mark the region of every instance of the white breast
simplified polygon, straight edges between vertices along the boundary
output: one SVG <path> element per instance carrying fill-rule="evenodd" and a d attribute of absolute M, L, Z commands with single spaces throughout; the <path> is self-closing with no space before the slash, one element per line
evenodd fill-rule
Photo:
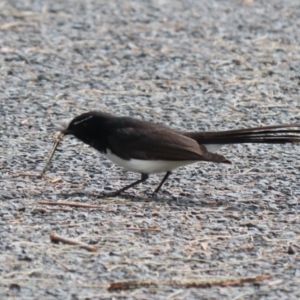
<path fill-rule="evenodd" d="M 157 173 L 161 173 L 174 170 L 175 169 L 179 167 L 183 166 L 197 162 L 198 161 L 176 161 L 154 160 L 145 160 L 135 159 L 125 160 L 117 156 L 107 149 L 107 153 L 103 153 L 104 156 L 116 164 L 122 167 L 127 170 L 140 173 L 150 174 Z"/>

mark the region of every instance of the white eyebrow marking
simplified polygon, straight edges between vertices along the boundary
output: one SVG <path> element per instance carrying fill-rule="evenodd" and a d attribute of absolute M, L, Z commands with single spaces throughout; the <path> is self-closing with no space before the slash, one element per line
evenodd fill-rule
<path fill-rule="evenodd" d="M 75 122 L 74 125 L 77 125 L 83 122 L 92 118 L 94 116 L 90 116 L 82 120 Z"/>

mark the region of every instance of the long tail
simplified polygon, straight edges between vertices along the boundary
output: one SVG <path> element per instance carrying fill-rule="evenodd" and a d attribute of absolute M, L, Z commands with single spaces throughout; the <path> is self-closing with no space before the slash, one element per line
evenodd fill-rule
<path fill-rule="evenodd" d="M 249 143 L 269 143 L 273 144 L 278 143 L 300 143 L 300 124 L 286 124 L 284 125 L 275 125 L 243 129 L 215 132 L 185 132 L 184 135 L 189 137 L 195 140 L 200 144 L 220 144 Z"/>

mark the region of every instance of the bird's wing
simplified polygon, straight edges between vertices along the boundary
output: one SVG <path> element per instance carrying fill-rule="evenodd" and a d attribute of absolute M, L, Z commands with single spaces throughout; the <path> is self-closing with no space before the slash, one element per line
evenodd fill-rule
<path fill-rule="evenodd" d="M 108 138 L 109 146 L 113 153 L 126 160 L 132 158 L 146 160 L 161 160 L 178 161 L 183 160 L 202 161 L 229 162 L 224 156 L 217 154 L 207 152 L 206 148 L 198 144 L 195 140 L 172 131 L 165 129 L 147 129 L 127 128 L 125 129 L 119 129 L 114 131 Z"/>

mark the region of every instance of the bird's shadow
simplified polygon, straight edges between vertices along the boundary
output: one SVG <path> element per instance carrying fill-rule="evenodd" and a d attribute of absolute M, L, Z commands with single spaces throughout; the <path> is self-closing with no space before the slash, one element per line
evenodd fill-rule
<path fill-rule="evenodd" d="M 122 193 L 118 195 L 113 195 L 113 193 L 99 193 L 99 194 L 84 192 L 73 192 L 71 193 L 61 193 L 56 195 L 62 199 L 67 200 L 78 198 L 88 198 L 89 202 L 93 203 L 97 202 L 100 206 L 102 200 L 106 200 L 106 205 L 108 200 L 116 201 L 120 200 L 120 203 L 125 200 L 133 202 L 143 202 L 150 203 L 148 202 L 162 203 L 167 204 L 171 206 L 200 207 L 212 207 L 227 206 L 228 202 L 223 200 L 211 199 L 206 199 L 204 194 L 202 199 L 198 197 L 189 196 L 180 196 L 172 194 L 167 192 L 158 194 L 154 196 L 150 193 L 146 193 L 143 195 L 138 195 L 134 193 L 126 192 Z"/>

